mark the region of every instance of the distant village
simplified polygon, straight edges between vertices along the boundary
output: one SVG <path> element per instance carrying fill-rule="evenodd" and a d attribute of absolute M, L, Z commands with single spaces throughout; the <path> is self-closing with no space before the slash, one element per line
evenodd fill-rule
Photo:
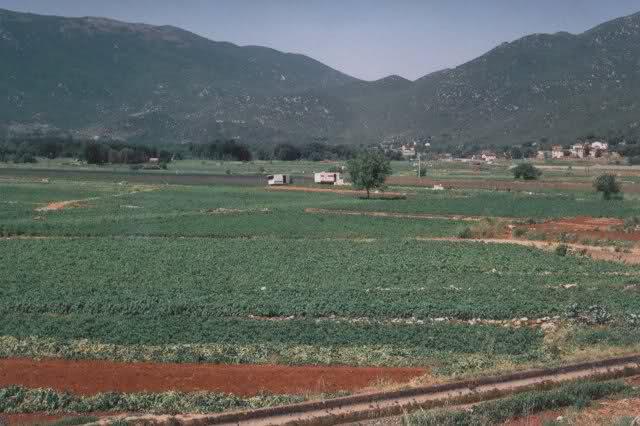
<path fill-rule="evenodd" d="M 433 150 L 430 142 L 423 143 L 415 142 L 398 144 L 386 141 L 380 144 L 382 149 L 395 159 L 414 160 L 421 156 L 425 159 L 451 161 L 456 160 L 466 162 L 478 162 L 491 163 L 503 159 L 503 160 L 524 158 L 541 161 L 552 160 L 586 160 L 606 162 L 614 162 L 624 159 L 619 152 L 610 150 L 609 143 L 602 140 L 593 140 L 589 141 L 580 141 L 567 147 L 560 145 L 552 145 L 548 150 L 533 144 L 517 158 L 512 153 L 513 147 L 507 147 L 500 151 L 486 149 L 476 152 L 459 155 L 453 152 L 443 152 L 442 149 Z"/>

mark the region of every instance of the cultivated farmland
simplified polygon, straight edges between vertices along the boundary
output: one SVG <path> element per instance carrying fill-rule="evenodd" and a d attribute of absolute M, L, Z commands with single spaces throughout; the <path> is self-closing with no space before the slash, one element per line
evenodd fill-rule
<path fill-rule="evenodd" d="M 294 191 L 271 191 L 261 186 L 205 185 L 168 185 L 161 182 L 129 183 L 111 178 L 75 181 L 18 176 L 0 181 L 0 316 L 0 356 L 7 358 L 78 360 L 196 364 L 214 363 L 252 368 L 269 365 L 378 368 L 372 378 L 424 376 L 419 380 L 434 381 L 633 352 L 640 346 L 640 269 L 635 265 L 594 260 L 575 251 L 566 256 L 531 247 L 458 239 L 459 235 L 490 218 L 499 218 L 500 223 L 533 224 L 566 217 L 587 216 L 627 219 L 640 214 L 640 201 L 631 195 L 623 201 L 605 202 L 592 193 L 570 191 L 492 192 L 477 190 L 430 191 L 417 187 L 395 187 L 393 191 L 405 193 L 406 199 L 362 200 L 350 194 Z M 339 389 L 329 383 L 324 386 L 309 385 L 314 392 L 357 391 L 355 385 Z M 233 390 L 217 385 L 202 391 L 226 393 Z M 276 383 L 253 390 L 279 393 Z M 249 403 L 233 400 L 229 409 Z M 278 399 L 266 399 L 255 404 L 273 404 Z M 14 389 L 15 394 L 31 395 L 28 390 Z M 207 404 L 193 411 L 206 411 Z"/>

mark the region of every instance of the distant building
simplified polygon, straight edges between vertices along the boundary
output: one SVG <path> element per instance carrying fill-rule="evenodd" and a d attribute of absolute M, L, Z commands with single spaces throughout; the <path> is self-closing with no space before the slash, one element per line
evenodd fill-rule
<path fill-rule="evenodd" d="M 539 150 L 537 153 L 536 158 L 539 160 L 546 160 L 548 157 L 549 159 L 549 151 Z"/>
<path fill-rule="evenodd" d="M 584 158 L 585 156 L 585 145 L 581 143 L 580 143 L 572 145 L 570 150 L 571 154 L 572 157 L 577 158 Z"/>
<path fill-rule="evenodd" d="M 403 158 L 408 159 L 413 158 L 416 156 L 416 152 L 415 145 L 402 145 L 401 149 L 401 153 L 403 157 Z"/>
<path fill-rule="evenodd" d="M 609 147 L 608 143 L 599 141 L 595 141 L 597 142 L 592 142 L 590 146 L 590 151 L 589 153 L 592 158 L 599 158 L 603 156 L 608 153 L 608 149 Z"/>
<path fill-rule="evenodd" d="M 151 159 L 150 157 L 148 162 L 153 165 L 155 164 L 156 165 L 160 163 L 160 159 L 158 158 L 154 158 L 152 157 Z"/>
<path fill-rule="evenodd" d="M 560 145 L 554 145 L 552 146 L 551 157 L 553 159 L 560 159 L 564 158 L 564 151 L 562 146 Z"/>
<path fill-rule="evenodd" d="M 496 160 L 497 159 L 497 155 L 493 152 L 489 151 L 483 151 L 481 154 L 480 158 L 484 161 L 487 162 L 492 162 Z"/>

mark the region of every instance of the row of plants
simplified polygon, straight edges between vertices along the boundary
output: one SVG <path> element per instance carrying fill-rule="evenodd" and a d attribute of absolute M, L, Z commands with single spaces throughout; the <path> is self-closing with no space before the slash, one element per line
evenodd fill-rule
<path fill-rule="evenodd" d="M 120 393 L 112 392 L 86 396 L 57 391 L 52 389 L 34 389 L 17 386 L 0 388 L 0 413 L 14 414 L 33 413 L 92 413 L 97 412 L 170 414 L 189 413 L 214 413 L 233 410 L 252 409 L 303 402 L 306 398 L 300 395 L 277 395 L 263 394 L 252 397 L 241 397 L 229 394 L 202 392 L 185 393 L 181 392 L 147 393 Z M 322 395 L 319 397 L 330 397 L 333 395 Z"/>
<path fill-rule="evenodd" d="M 535 318 L 564 315 L 568 306 L 602 306 L 615 320 L 638 312 L 640 293 L 634 290 L 639 279 L 634 267 L 574 257 L 562 257 L 530 248 L 477 243 L 385 240 L 374 241 L 247 239 L 98 238 L 87 239 L 0 240 L 1 251 L 12 255 L 0 258 L 3 284 L 0 313 L 73 314 L 94 316 L 211 318 L 260 316 L 310 318 L 336 317 L 379 319 L 409 318 L 426 319 L 445 317 L 460 319 L 494 319 Z"/>
<path fill-rule="evenodd" d="M 459 425 L 480 426 L 501 424 L 507 421 L 532 415 L 549 410 L 556 410 L 569 407 L 580 409 L 587 407 L 594 401 L 609 397 L 638 395 L 638 391 L 620 380 L 601 382 L 581 381 L 565 384 L 555 389 L 531 391 L 497 400 L 481 403 L 473 406 L 472 410 L 450 410 L 440 409 L 416 412 L 405 416 L 405 424 L 412 426 L 450 426 Z"/>

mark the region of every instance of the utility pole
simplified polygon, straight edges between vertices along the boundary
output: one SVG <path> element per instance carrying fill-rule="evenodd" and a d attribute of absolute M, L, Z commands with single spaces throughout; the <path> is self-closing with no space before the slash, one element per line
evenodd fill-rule
<path fill-rule="evenodd" d="M 418 160 L 418 178 L 421 179 L 421 153 L 419 153 L 417 154 Z"/>

